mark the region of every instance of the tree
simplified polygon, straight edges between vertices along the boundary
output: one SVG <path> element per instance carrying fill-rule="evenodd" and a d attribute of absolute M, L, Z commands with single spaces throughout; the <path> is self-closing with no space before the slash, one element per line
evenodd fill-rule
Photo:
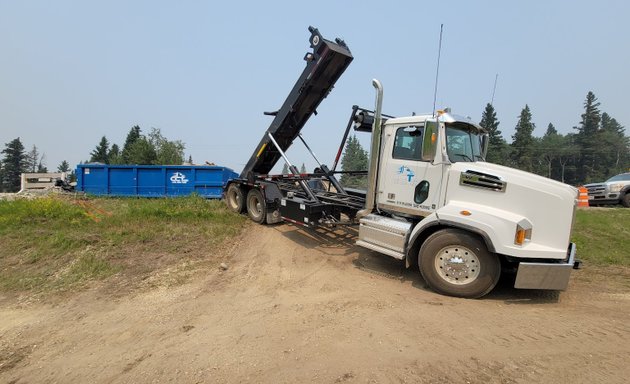
<path fill-rule="evenodd" d="M 34 173 L 37 172 L 38 164 L 40 161 L 40 157 L 39 152 L 36 146 L 34 144 L 32 148 L 26 155 L 27 168 L 26 172 Z"/>
<path fill-rule="evenodd" d="M 100 163 L 109 164 L 109 143 L 106 137 L 103 135 L 99 143 L 91 153 L 90 162 L 96 162 Z"/>
<path fill-rule="evenodd" d="M 108 164 L 121 164 L 125 163 L 123 161 L 121 152 L 117 144 L 113 144 L 110 149 L 108 153 Z"/>
<path fill-rule="evenodd" d="M 606 178 L 622 172 L 630 166 L 630 139 L 625 136 L 624 127 L 619 124 L 616 119 L 612 118 L 608 113 L 604 112 L 601 116 L 601 128 L 598 132 L 597 138 L 600 149 L 599 154 L 600 158 L 601 170 Z"/>
<path fill-rule="evenodd" d="M 300 169 L 300 173 L 303 174 L 307 173 L 307 171 L 304 163 L 303 162 Z"/>
<path fill-rule="evenodd" d="M 188 162 L 188 164 L 193 165 L 193 160 L 191 155 L 189 155 Z"/>
<path fill-rule="evenodd" d="M 354 135 L 347 139 L 343 157 L 341 161 L 342 171 L 365 171 L 368 167 L 368 156 L 366 151 L 362 147 L 358 139 Z M 345 187 L 350 187 L 367 188 L 367 177 L 363 175 L 357 175 L 343 174 L 340 181 Z"/>
<path fill-rule="evenodd" d="M 544 172 L 539 172 L 543 175 L 549 178 L 552 178 L 553 163 L 558 159 L 560 151 L 562 148 L 562 136 L 558 134 L 552 123 L 549 123 L 546 133 L 539 142 L 538 149 L 538 157 L 544 166 Z"/>
<path fill-rule="evenodd" d="M 599 108 L 599 103 L 593 92 L 589 91 L 584 102 L 584 107 L 585 111 L 581 116 L 581 120 L 580 125 L 576 128 L 578 132 L 576 138 L 576 143 L 580 151 L 580 156 L 578 160 L 577 168 L 579 176 L 579 181 L 582 183 L 594 182 L 603 177 L 597 169 L 598 151 L 597 133 L 601 119 Z"/>
<path fill-rule="evenodd" d="M 516 168 L 530 172 L 534 170 L 533 164 L 534 150 L 534 139 L 532 135 L 536 125 L 531 121 L 532 115 L 527 103 L 521 112 L 521 113 L 515 129 L 515 133 L 512 137 L 513 141 L 511 145 L 512 149 L 512 159 Z"/>
<path fill-rule="evenodd" d="M 492 104 L 488 103 L 482 115 L 480 126 L 484 128 L 488 131 L 489 137 L 488 153 L 487 154 L 486 161 L 498 164 L 506 165 L 507 154 L 509 150 L 507 143 L 502 136 L 502 132 L 498 128 L 500 123 L 497 119 L 496 112 Z"/>
<path fill-rule="evenodd" d="M 180 141 L 169 141 L 162 135 L 159 128 L 152 128 L 148 136 L 149 143 L 153 146 L 156 154 L 155 164 L 166 165 L 181 165 L 184 160 L 184 153 L 185 145 Z"/>
<path fill-rule="evenodd" d="M 70 168 L 69 163 L 65 160 L 63 160 L 59 165 L 57 168 L 57 171 L 61 173 L 70 171 Z"/>
<path fill-rule="evenodd" d="M 135 124 L 130 130 L 126 138 L 125 143 L 121 154 L 123 163 L 128 164 L 133 163 L 129 159 L 130 154 L 129 152 L 134 143 L 140 138 L 141 134 L 141 130 L 139 126 Z"/>
<path fill-rule="evenodd" d="M 28 161 L 27 156 L 24 151 L 24 147 L 19 137 L 4 145 L 5 149 L 1 152 L 4 156 L 2 162 L 3 174 L 2 185 L 4 190 L 11 192 L 15 192 L 19 191 L 21 184 L 21 173 L 27 172 Z"/>
<path fill-rule="evenodd" d="M 157 155 L 155 149 L 146 137 L 142 136 L 134 142 L 128 149 L 127 153 L 128 159 L 126 163 L 130 164 L 147 165 L 155 164 L 157 159 Z"/>
<path fill-rule="evenodd" d="M 282 169 L 282 175 L 288 175 L 290 172 L 287 164 L 285 162 Z"/>
<path fill-rule="evenodd" d="M 42 154 L 37 165 L 37 173 L 47 173 L 48 171 L 48 170 L 45 164 L 45 154 Z"/>

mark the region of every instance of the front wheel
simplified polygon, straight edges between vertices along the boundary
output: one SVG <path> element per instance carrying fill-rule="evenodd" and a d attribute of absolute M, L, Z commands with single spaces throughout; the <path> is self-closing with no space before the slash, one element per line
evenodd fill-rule
<path fill-rule="evenodd" d="M 624 207 L 629 208 L 630 208 L 630 191 L 628 191 L 621 199 L 621 203 Z"/>
<path fill-rule="evenodd" d="M 428 237 L 420 249 L 418 262 L 421 274 L 429 286 L 437 292 L 451 296 L 470 298 L 479 298 L 490 292 L 498 282 L 501 270 L 501 266 L 497 256 L 489 252 L 483 242 L 477 237 L 465 231 L 456 229 L 446 229 L 437 232 Z"/>
<path fill-rule="evenodd" d="M 266 216 L 266 203 L 264 198 L 262 194 L 259 189 L 253 188 L 248 193 L 246 202 L 248 215 L 252 221 L 262 224 L 265 222 Z"/>

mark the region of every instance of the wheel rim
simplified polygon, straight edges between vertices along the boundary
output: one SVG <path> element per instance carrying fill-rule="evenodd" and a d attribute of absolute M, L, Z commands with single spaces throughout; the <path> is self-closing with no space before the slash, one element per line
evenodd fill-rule
<path fill-rule="evenodd" d="M 480 270 L 479 260 L 476 254 L 468 248 L 458 245 L 454 245 L 443 248 L 439 251 L 435 260 L 435 268 L 439 276 L 444 280 L 452 284 L 461 285 L 470 284 L 478 278 Z"/>
<path fill-rule="evenodd" d="M 228 193 L 228 201 L 229 203 L 231 208 L 235 210 L 239 208 L 241 203 L 239 194 L 238 194 L 236 190 L 232 189 L 230 189 Z"/>
<path fill-rule="evenodd" d="M 250 195 L 248 199 L 248 204 L 247 204 L 250 214 L 256 218 L 260 218 L 262 215 L 262 205 L 260 199 L 255 195 Z"/>

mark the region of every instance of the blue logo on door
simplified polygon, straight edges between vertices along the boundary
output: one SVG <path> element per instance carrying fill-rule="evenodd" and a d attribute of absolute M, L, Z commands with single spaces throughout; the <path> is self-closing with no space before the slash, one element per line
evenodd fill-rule
<path fill-rule="evenodd" d="M 406 166 L 400 166 L 398 169 L 398 175 L 404 176 L 406 177 L 406 181 L 410 183 L 414 177 L 416 175 L 415 174 L 411 169 Z"/>

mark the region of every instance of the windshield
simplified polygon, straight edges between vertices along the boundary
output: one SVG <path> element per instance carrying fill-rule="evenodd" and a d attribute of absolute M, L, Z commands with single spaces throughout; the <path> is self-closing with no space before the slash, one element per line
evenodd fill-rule
<path fill-rule="evenodd" d="M 622 181 L 630 181 L 630 173 L 623 173 L 625 174 L 621 174 L 611 177 L 613 178 L 608 179 L 607 182 Z"/>
<path fill-rule="evenodd" d="M 447 141 L 446 139 L 448 157 L 451 162 L 464 162 L 485 161 L 482 156 L 482 140 L 483 134 L 472 131 L 471 126 L 467 124 L 458 122 L 456 123 L 446 123 L 446 131 Z"/>

